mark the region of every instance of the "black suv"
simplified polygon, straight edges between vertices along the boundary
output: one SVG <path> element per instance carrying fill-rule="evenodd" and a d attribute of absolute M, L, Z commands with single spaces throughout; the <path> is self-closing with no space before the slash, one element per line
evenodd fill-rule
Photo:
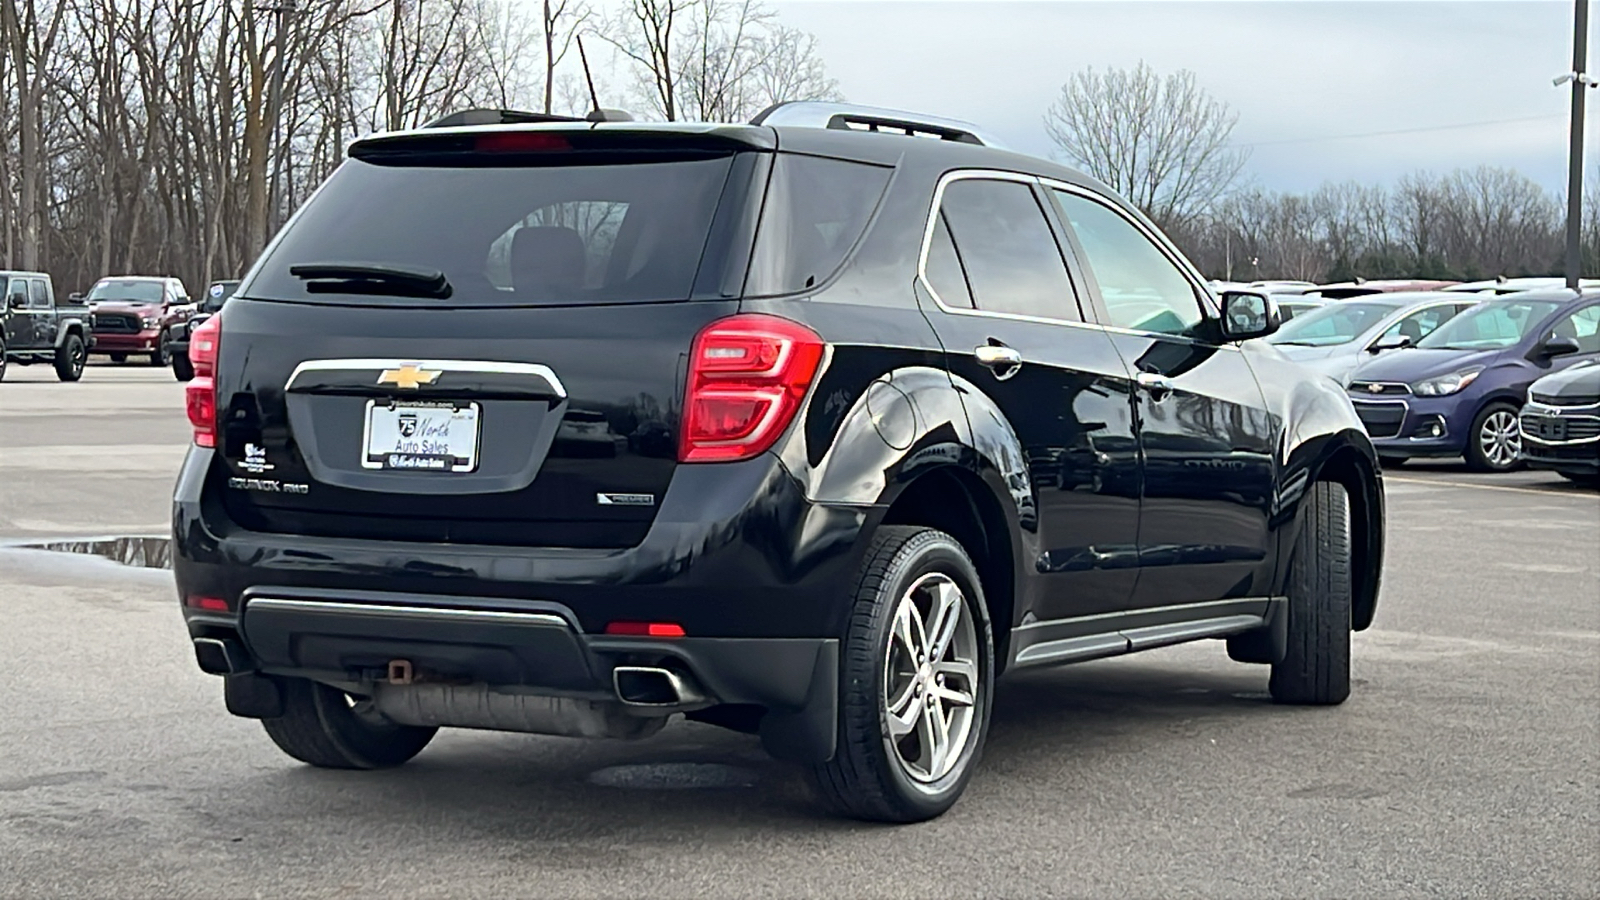
<path fill-rule="evenodd" d="M 1235 659 L 1271 665 L 1270 693 L 1282 703 L 1337 704 L 1348 696 L 1350 632 L 1373 621 L 1385 533 L 1375 452 L 1339 385 L 1303 372 L 1256 338 L 1277 326 L 1271 298 L 1246 292 L 1216 298 L 1173 246 L 1125 202 L 1078 172 L 995 148 L 962 124 L 852 107 L 791 103 L 742 126 L 563 121 L 507 112 L 355 141 L 345 162 L 267 249 L 223 311 L 195 331 L 187 401 L 195 439 L 175 492 L 175 570 L 184 614 L 202 670 L 224 675 L 228 709 L 256 719 L 287 754 L 318 767 L 371 768 L 406 762 L 443 726 L 631 739 L 657 732 L 672 714 L 757 734 L 771 754 L 809 766 L 823 798 L 843 814 L 894 822 L 932 818 L 957 800 L 983 749 L 998 674 L 1219 637 Z"/>

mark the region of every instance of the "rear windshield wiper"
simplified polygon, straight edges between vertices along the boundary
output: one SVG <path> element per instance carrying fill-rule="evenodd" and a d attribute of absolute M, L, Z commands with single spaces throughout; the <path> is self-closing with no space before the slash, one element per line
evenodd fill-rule
<path fill-rule="evenodd" d="M 452 295 L 453 288 L 441 270 L 368 263 L 326 262 L 292 265 L 289 270 L 291 275 L 306 282 L 307 291 L 313 293 L 352 293 L 446 299 Z"/>

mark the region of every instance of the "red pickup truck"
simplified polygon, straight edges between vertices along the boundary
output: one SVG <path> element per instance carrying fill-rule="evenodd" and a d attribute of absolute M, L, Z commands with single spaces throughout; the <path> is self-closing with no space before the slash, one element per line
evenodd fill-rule
<path fill-rule="evenodd" d="M 175 278 L 151 276 L 115 276 L 103 278 L 94 285 L 84 299 L 90 308 L 95 353 L 109 355 L 114 362 L 123 362 L 131 355 L 148 355 L 151 364 L 160 368 L 171 365 L 173 329 L 187 320 L 195 309 L 182 282 Z"/>

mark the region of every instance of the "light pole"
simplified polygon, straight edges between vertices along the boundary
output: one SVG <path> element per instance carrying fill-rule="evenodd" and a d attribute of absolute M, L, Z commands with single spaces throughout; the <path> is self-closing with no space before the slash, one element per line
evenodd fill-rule
<path fill-rule="evenodd" d="M 1588 18 L 1588 0 L 1575 0 L 1573 58 L 1571 71 L 1554 79 L 1555 86 L 1571 82 L 1571 120 L 1570 124 L 1568 201 L 1565 269 L 1567 288 L 1577 290 L 1580 284 L 1582 255 L 1581 251 L 1584 132 L 1586 90 L 1597 83 L 1586 74 Z"/>
<path fill-rule="evenodd" d="M 284 166 L 281 128 L 284 78 L 286 63 L 285 55 L 287 47 L 286 34 L 288 26 L 296 9 L 294 0 L 279 0 L 278 4 L 254 7 L 259 11 L 273 13 L 276 19 L 274 39 L 275 45 L 275 56 L 273 78 L 269 103 L 272 115 L 273 161 L 268 194 L 271 219 L 275 223 L 279 215 L 279 208 L 282 201 L 280 183 Z"/>

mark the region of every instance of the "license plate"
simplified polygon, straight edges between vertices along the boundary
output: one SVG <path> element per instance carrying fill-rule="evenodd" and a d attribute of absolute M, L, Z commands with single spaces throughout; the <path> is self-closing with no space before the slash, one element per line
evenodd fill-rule
<path fill-rule="evenodd" d="M 479 431 L 479 408 L 477 403 L 374 401 L 367 404 L 362 465 L 370 469 L 464 473 L 476 470 Z"/>

